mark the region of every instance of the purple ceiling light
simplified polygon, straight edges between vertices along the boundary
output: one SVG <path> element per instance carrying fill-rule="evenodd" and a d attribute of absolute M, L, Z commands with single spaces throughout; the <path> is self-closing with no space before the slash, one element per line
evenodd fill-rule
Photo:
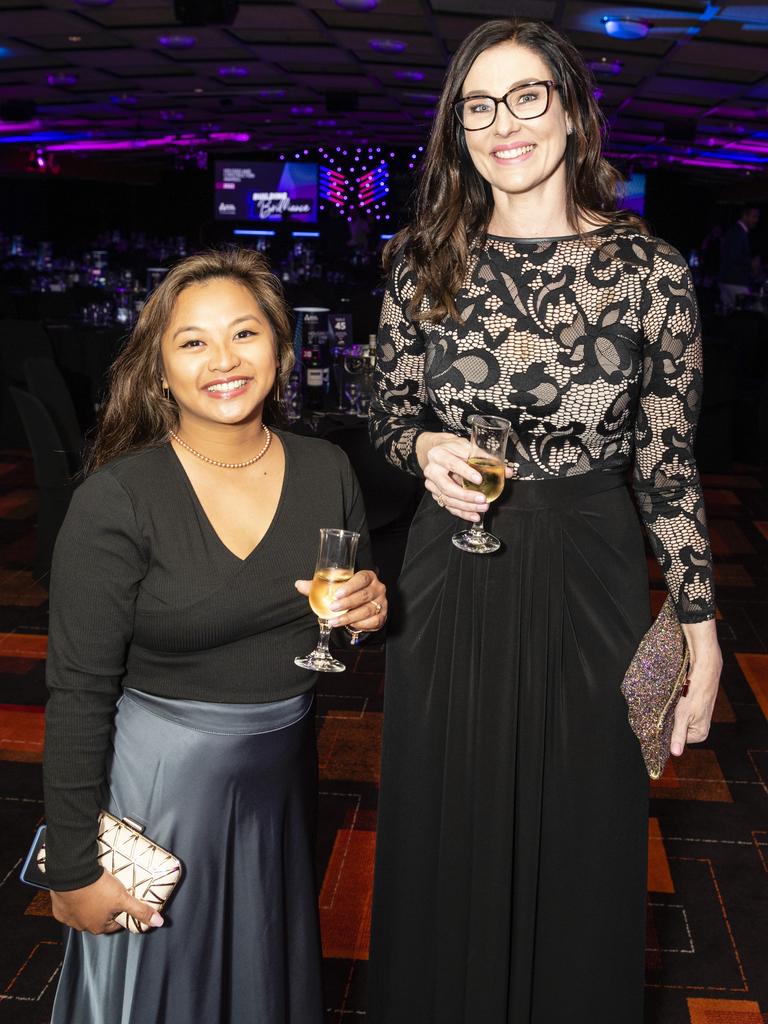
<path fill-rule="evenodd" d="M 295 105 L 291 107 L 291 113 L 296 116 L 311 116 L 315 111 L 314 107 L 307 105 Z"/>
<path fill-rule="evenodd" d="M 613 58 L 603 57 L 598 60 L 590 60 L 586 62 L 588 67 L 593 73 L 598 74 L 619 75 L 623 69 L 623 61 Z"/>
<path fill-rule="evenodd" d="M 369 44 L 370 48 L 378 52 L 388 54 L 398 54 L 404 52 L 408 44 L 400 40 L 389 38 L 374 38 L 369 40 Z"/>
<path fill-rule="evenodd" d="M 13 121 L 4 121 L 0 120 L 0 136 L 4 133 L 11 133 L 15 135 L 21 132 L 33 132 L 41 129 L 41 121 L 38 119 L 34 119 L 23 122 Z"/>
<path fill-rule="evenodd" d="M 250 134 L 245 132 L 212 132 L 209 137 L 212 141 L 221 142 L 236 142 L 245 143 L 250 141 Z"/>
<path fill-rule="evenodd" d="M 242 66 L 227 66 L 218 68 L 218 75 L 225 78 L 241 78 L 246 77 L 249 73 L 249 69 Z"/>
<path fill-rule="evenodd" d="M 158 41 L 161 46 L 170 49 L 188 49 L 194 47 L 197 41 L 196 37 L 190 35 L 173 33 L 174 34 L 164 34 L 158 37 Z"/>
<path fill-rule="evenodd" d="M 284 88 L 272 87 L 259 89 L 257 95 L 263 99 L 275 99 L 283 97 L 285 94 Z"/>
<path fill-rule="evenodd" d="M 425 77 L 424 73 L 415 69 L 407 69 L 399 68 L 394 71 L 394 76 L 401 81 L 414 82 L 421 82 Z"/>
<path fill-rule="evenodd" d="M 206 135 L 187 133 L 180 135 L 167 135 L 145 139 L 84 139 L 68 141 L 46 146 L 47 151 L 111 152 L 151 150 L 161 148 L 181 148 L 200 147 L 211 142 L 243 142 L 250 141 L 250 136 L 243 132 L 212 132 Z"/>
<path fill-rule="evenodd" d="M 336 5 L 345 10 L 360 13 L 372 10 L 378 5 L 378 0 L 335 0 Z"/>
<path fill-rule="evenodd" d="M 613 38 L 634 41 L 645 39 L 653 24 L 645 19 L 615 15 L 606 15 L 601 19 L 605 32 Z"/>
<path fill-rule="evenodd" d="M 49 73 L 46 79 L 48 86 L 68 86 L 75 85 L 78 81 L 78 77 L 76 74 L 67 72 Z"/>

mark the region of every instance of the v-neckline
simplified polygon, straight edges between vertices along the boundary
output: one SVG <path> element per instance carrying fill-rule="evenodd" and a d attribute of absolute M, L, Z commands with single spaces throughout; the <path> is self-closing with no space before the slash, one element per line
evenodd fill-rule
<path fill-rule="evenodd" d="M 170 441 L 167 444 L 171 457 L 178 469 L 198 511 L 209 532 L 223 551 L 240 565 L 244 565 L 261 549 L 277 527 L 279 518 L 286 495 L 290 458 L 288 445 L 285 441 L 283 432 L 271 427 L 272 432 L 277 435 L 282 445 L 284 457 L 284 466 L 283 479 L 279 496 L 275 511 L 264 534 L 260 540 L 245 557 L 239 556 L 224 542 L 214 527 L 183 465 Z"/>

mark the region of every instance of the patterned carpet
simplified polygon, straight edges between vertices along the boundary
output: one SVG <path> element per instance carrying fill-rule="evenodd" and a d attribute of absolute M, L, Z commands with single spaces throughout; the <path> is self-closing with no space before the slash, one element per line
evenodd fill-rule
<path fill-rule="evenodd" d="M 768 592 L 768 500 L 760 472 L 744 467 L 729 476 L 705 476 L 706 495 L 717 562 L 719 628 L 725 659 L 724 682 L 710 739 L 672 765 L 651 793 L 646 1021 L 650 1024 L 765 1024 L 768 1020 Z M 0 456 L 0 856 L 0 1022 L 47 1024 L 61 953 L 61 930 L 50 914 L 47 898 L 16 881 L 21 859 L 42 815 L 40 764 L 43 737 L 44 661 L 46 650 L 46 592 L 32 575 L 36 497 L 29 460 L 18 452 Z M 321 814 L 318 856 L 328 1024 L 365 1021 L 365 982 L 382 703 L 383 649 L 374 646 L 348 656 L 350 672 L 323 680 L 319 698 L 318 734 L 321 784 Z M 660 572 L 650 563 L 652 588 L 661 588 Z M 617 1005 L 615 1020 L 621 1024 L 622 1008 Z"/>

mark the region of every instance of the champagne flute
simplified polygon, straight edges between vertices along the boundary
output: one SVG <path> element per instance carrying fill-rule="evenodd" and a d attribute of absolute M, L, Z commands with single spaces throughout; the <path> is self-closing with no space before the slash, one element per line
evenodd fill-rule
<path fill-rule="evenodd" d="M 331 609 L 330 605 L 334 601 L 336 589 L 353 576 L 356 555 L 360 534 L 352 531 L 320 528 L 320 542 L 315 570 L 309 596 L 310 606 L 318 618 L 320 635 L 316 648 L 307 656 L 294 658 L 296 665 L 312 671 L 329 672 L 345 672 L 345 665 L 331 655 L 328 644 L 331 630 L 329 620 L 341 613 Z"/>
<path fill-rule="evenodd" d="M 505 483 L 506 447 L 511 424 L 506 418 L 492 416 L 484 416 L 475 414 L 468 419 L 472 429 L 470 441 L 471 446 L 468 464 L 482 475 L 480 484 L 462 478 L 462 485 L 465 489 L 482 493 L 489 503 L 497 499 L 503 491 Z M 472 523 L 471 528 L 460 531 L 452 537 L 453 544 L 464 551 L 477 554 L 494 553 L 501 545 L 500 540 L 484 529 L 483 515 L 478 523 Z"/>

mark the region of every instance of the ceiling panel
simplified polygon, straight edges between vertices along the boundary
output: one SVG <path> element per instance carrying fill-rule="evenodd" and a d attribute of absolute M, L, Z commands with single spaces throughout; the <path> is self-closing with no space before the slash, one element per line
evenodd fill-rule
<path fill-rule="evenodd" d="M 0 59 L 0 97 L 36 102 L 41 129 L 85 118 L 106 140 L 117 131 L 142 136 L 162 135 L 175 120 L 182 125 L 216 124 L 218 131 L 256 129 L 250 147 L 323 144 L 373 136 L 388 144 L 425 138 L 448 58 L 467 34 L 486 19 L 510 14 L 543 19 L 566 33 L 593 66 L 601 103 L 610 124 L 609 146 L 617 153 L 678 157 L 685 146 L 675 138 L 696 136 L 695 145 L 746 145 L 764 129 L 768 112 L 768 5 L 761 0 L 714 6 L 706 0 L 672 0 L 656 4 L 623 2 L 611 8 L 598 0 L 383 0 L 370 12 L 347 12 L 333 0 L 243 0 L 233 25 L 181 26 L 175 21 L 173 0 L 119 0 L 99 6 L 78 5 L 74 0 L 0 0 L 0 44 L 8 53 Z M 600 19 L 608 13 L 647 19 L 651 29 L 644 40 L 628 41 L 609 38 Z M 327 112 L 328 93 L 349 95 L 358 109 L 341 113 Z M 161 45 L 160 36 L 193 36 L 194 45 L 182 50 Z M 371 47 L 372 38 L 404 43 L 402 52 L 388 53 Z M 66 70 L 78 77 L 71 85 L 48 85 L 48 76 Z M 221 68 L 243 68 L 243 73 L 221 74 Z M 269 88 L 281 90 L 279 96 L 263 96 Z"/>

